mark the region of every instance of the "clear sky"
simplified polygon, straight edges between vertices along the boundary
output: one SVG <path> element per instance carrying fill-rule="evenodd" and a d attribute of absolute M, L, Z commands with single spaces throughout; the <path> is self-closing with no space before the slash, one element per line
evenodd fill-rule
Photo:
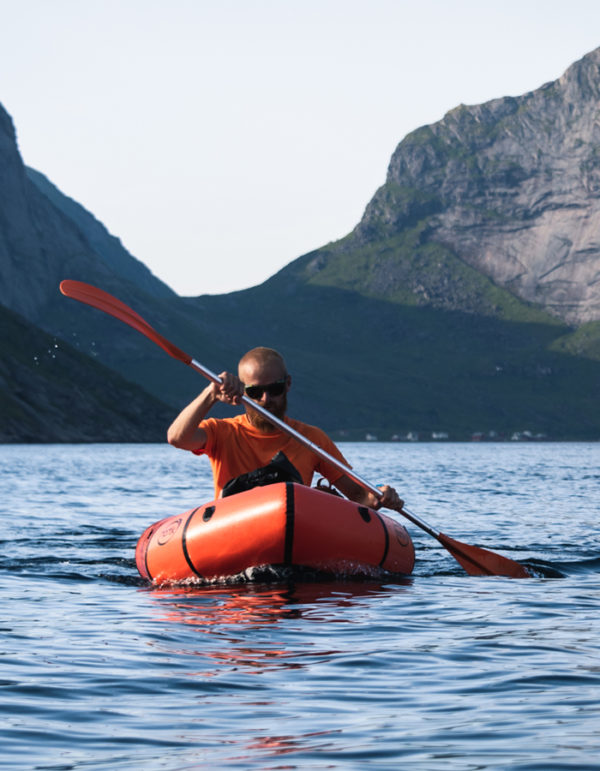
<path fill-rule="evenodd" d="M 130 251 L 180 294 L 222 293 L 258 284 L 300 255 L 349 233 L 375 191 L 384 181 L 390 156 L 401 139 L 414 128 L 436 121 L 459 103 L 474 104 L 507 95 L 520 95 L 560 76 L 573 62 L 600 45 L 600 0 L 273 0 L 0 0 L 0 101 L 13 117 L 24 162 L 45 174 L 60 189 L 90 210 Z"/>

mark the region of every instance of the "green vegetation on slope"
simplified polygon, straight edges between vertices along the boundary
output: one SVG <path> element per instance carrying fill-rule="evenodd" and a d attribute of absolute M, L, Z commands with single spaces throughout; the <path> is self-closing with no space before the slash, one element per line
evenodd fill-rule
<path fill-rule="evenodd" d="M 506 436 L 526 430 L 558 439 L 595 439 L 600 437 L 600 417 L 595 409 L 595 393 L 600 371 L 598 363 L 552 350 L 552 343 L 567 328 L 543 314 L 543 320 L 514 320 L 416 304 L 404 305 L 336 287 L 287 280 L 284 271 L 260 287 L 230 296 L 226 315 L 223 311 L 223 298 L 201 298 L 204 305 L 222 325 L 221 332 L 237 340 L 240 353 L 255 344 L 271 345 L 283 351 L 295 381 L 290 398 L 291 415 L 320 424 L 338 437 L 363 438 L 368 431 L 383 439 L 413 431 L 425 438 L 433 432 L 448 432 L 450 439 L 467 440 L 474 432 L 494 432 Z M 528 307 L 521 312 L 535 318 L 537 311 Z"/>
<path fill-rule="evenodd" d="M 552 344 L 552 350 L 563 352 L 572 356 L 587 358 L 596 361 L 600 361 L 600 321 L 594 321 L 582 325 L 575 330 L 556 339 Z"/>
<path fill-rule="evenodd" d="M 405 306 L 428 305 L 434 308 L 469 312 L 519 323 L 540 323 L 567 330 L 567 326 L 538 306 L 522 301 L 467 264 L 443 245 L 425 241 L 426 221 L 398 235 L 379 241 L 356 245 L 351 237 L 307 255 L 294 263 L 293 278 L 314 285 L 337 287 L 376 299 L 382 299 Z M 278 275 L 284 279 L 287 268 Z"/>
<path fill-rule="evenodd" d="M 15 314 L 0 306 L 0 319 L 3 335 L 0 345 L 0 442 L 163 441 L 171 413 L 162 403 L 112 371 L 78 352 L 62 341 L 41 331 Z"/>

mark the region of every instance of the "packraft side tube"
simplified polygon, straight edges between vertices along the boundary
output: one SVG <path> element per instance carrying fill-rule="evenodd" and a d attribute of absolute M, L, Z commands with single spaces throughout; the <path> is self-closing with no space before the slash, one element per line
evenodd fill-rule
<path fill-rule="evenodd" d="M 410 574 L 414 565 L 414 548 L 409 535 L 403 526 L 385 515 L 328 493 L 294 483 L 277 483 L 216 500 L 181 514 L 161 520 L 148 528 L 139 539 L 136 551 L 136 563 L 141 576 L 156 583 L 183 581 L 195 577 L 209 580 L 237 574 L 248 568 L 265 565 L 280 565 L 306 567 L 337 574 L 379 568 L 395 573 Z"/>

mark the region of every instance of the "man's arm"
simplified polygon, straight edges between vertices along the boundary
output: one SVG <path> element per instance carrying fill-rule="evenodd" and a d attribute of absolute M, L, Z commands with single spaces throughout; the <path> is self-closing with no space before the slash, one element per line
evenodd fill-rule
<path fill-rule="evenodd" d="M 398 495 L 395 489 L 387 485 L 381 485 L 382 497 L 379 499 L 348 476 L 344 475 L 333 483 L 335 487 L 339 489 L 341 493 L 351 500 L 374 509 L 378 509 L 382 507 L 388 508 L 392 510 L 400 511 L 405 503 Z"/>
<path fill-rule="evenodd" d="M 223 371 L 219 376 L 223 382 L 219 385 L 211 382 L 192 402 L 183 409 L 170 426 L 167 433 L 167 439 L 170 444 L 181 449 L 192 450 L 201 449 L 205 446 L 207 439 L 206 432 L 198 426 L 217 401 L 234 405 L 239 404 L 243 390 L 243 385 L 236 376 Z"/>

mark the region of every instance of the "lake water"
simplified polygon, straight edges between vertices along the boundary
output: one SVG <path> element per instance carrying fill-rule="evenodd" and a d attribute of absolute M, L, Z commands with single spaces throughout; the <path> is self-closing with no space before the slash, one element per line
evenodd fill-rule
<path fill-rule="evenodd" d="M 294 769 L 420 769 L 424 771 L 600 769 L 600 444 L 367 444 L 341 445 L 347 458 L 371 483 L 394 483 L 415 513 L 450 536 L 503 553 L 532 567 L 537 577 L 524 580 L 468 577 L 436 540 L 407 523 L 418 553 L 415 571 L 409 579 L 290 581 L 162 589 L 150 588 L 138 578 L 133 558 L 135 543 L 146 526 L 164 516 L 179 513 L 213 497 L 208 462 L 165 445 L 1 446 L 0 455 L 2 526 L 0 564 L 0 651 L 1 767 L 13 769 Z"/>

